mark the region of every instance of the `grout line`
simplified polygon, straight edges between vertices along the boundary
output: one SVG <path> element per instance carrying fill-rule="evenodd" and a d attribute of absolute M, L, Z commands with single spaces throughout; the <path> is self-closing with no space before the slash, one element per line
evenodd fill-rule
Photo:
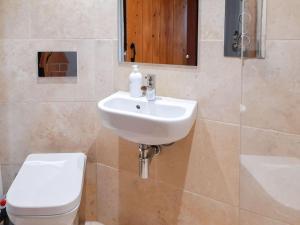
<path fill-rule="evenodd" d="M 250 213 L 251 213 L 258 216 L 271 220 L 283 223 L 287 225 L 292 225 L 284 221 L 280 220 L 279 219 L 270 217 L 256 212 L 252 211 L 248 209 L 242 208 L 240 206 L 240 211 L 244 211 Z"/>
<path fill-rule="evenodd" d="M 209 200 L 212 201 L 216 202 L 216 203 L 225 205 L 235 208 L 239 209 L 239 205 L 229 204 L 231 203 L 221 201 L 199 193 L 194 192 L 184 189 L 180 189 L 178 190 L 183 190 L 184 193 L 186 193 L 196 196 L 200 198 L 204 198 Z M 167 184 L 168 183 L 160 182 L 161 183 Z M 170 185 L 169 183 L 168 185 Z"/>
<path fill-rule="evenodd" d="M 97 166 L 99 165 L 100 166 L 114 170 L 119 172 L 122 171 L 124 170 L 121 170 L 118 168 L 113 167 L 102 163 L 100 162 L 96 162 Z"/>
<path fill-rule="evenodd" d="M 269 39 L 265 40 L 268 42 L 269 41 L 300 41 L 300 39 L 295 39 L 291 38 L 293 39 Z"/>
<path fill-rule="evenodd" d="M 239 127 L 240 125 L 240 123 L 229 122 L 218 120 L 210 119 L 205 117 L 201 117 L 201 116 L 197 119 L 204 121 L 212 122 L 221 124 L 226 125 L 234 126 Z"/>
<path fill-rule="evenodd" d="M 273 129 L 264 128 L 256 127 L 249 126 L 245 125 L 241 125 L 242 130 L 243 128 L 250 129 L 254 129 L 259 130 L 265 132 L 275 133 L 287 136 L 299 136 L 300 139 L 300 134 L 294 133 L 290 133 L 286 132 Z"/>

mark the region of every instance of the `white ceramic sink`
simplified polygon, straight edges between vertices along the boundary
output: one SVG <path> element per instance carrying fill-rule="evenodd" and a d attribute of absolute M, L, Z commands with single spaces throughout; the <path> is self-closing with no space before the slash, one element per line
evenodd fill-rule
<path fill-rule="evenodd" d="M 154 145 L 168 144 L 179 140 L 187 136 L 195 121 L 197 113 L 197 101 L 179 99 L 164 97 L 157 97 L 157 100 L 153 101 L 147 101 L 145 97 L 137 98 L 133 98 L 126 92 L 118 92 L 97 103 L 101 113 L 102 122 L 105 127 L 113 129 L 119 136 L 130 141 L 141 144 Z"/>

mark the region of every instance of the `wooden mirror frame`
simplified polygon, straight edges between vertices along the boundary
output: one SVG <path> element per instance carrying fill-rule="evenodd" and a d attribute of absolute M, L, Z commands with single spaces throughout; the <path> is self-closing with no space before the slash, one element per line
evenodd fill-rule
<path fill-rule="evenodd" d="M 173 26 L 173 31 L 169 34 L 164 30 L 163 30 L 167 35 L 165 39 L 161 39 L 162 27 L 159 25 L 159 35 L 155 35 L 151 29 L 149 33 L 149 26 L 140 25 L 143 33 L 148 33 L 151 40 L 156 38 L 156 44 L 151 41 L 146 41 L 146 44 L 143 39 L 138 43 L 128 41 L 128 38 L 126 28 L 126 19 L 123 18 L 126 16 L 126 10 L 125 5 L 127 0 L 119 0 L 119 47 L 118 45 L 119 59 L 119 63 L 127 63 L 134 62 L 132 63 L 165 64 L 170 65 L 193 66 L 198 66 L 198 38 L 199 4 L 198 0 L 183 0 L 186 12 L 185 16 L 186 20 L 176 22 L 176 17 L 173 17 L 176 24 L 181 22 L 181 26 Z M 182 10 L 182 3 L 176 6 L 176 1 L 183 1 L 181 0 L 151 0 L 151 2 L 156 1 L 168 2 L 175 5 L 172 6 Z M 167 17 L 170 15 L 162 15 L 161 7 L 159 13 L 159 21 L 164 20 L 163 17 Z M 176 29 L 182 30 L 183 26 L 186 29 L 180 33 L 182 34 L 176 36 Z M 153 11 L 147 15 L 155 18 L 156 12 Z M 143 45 L 142 52 L 147 52 L 141 54 L 139 50 L 141 45 Z M 147 5 L 141 8 L 148 9 Z M 142 1 L 140 0 L 129 0 L 132 1 Z M 190 16 L 188 16 L 188 11 L 190 11 Z M 168 38 L 173 40 L 171 42 Z M 154 23 L 152 20 L 151 25 Z M 146 2 L 143 0 L 143 4 Z M 191 24 L 188 27 L 187 24 Z M 179 45 L 185 45 L 183 47 Z M 191 34 L 193 35 L 186 35 Z"/>

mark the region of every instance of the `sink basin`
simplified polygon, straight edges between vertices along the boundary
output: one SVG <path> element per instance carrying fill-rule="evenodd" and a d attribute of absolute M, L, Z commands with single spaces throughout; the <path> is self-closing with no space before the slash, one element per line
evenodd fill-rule
<path fill-rule="evenodd" d="M 193 125 L 197 115 L 197 102 L 192 100 L 186 100 L 164 97 L 159 97 L 154 101 L 147 101 L 145 97 L 135 98 L 131 97 L 128 92 L 118 92 L 98 102 L 98 106 L 100 110 L 103 125 L 108 128 L 112 129 L 121 137 L 130 141 L 141 144 L 154 145 L 168 144 L 179 140 L 186 137 Z"/>

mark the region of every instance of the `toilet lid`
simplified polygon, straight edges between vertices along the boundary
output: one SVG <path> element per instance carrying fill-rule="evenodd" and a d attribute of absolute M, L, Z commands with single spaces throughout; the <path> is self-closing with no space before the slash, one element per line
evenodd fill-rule
<path fill-rule="evenodd" d="M 7 194 L 7 211 L 11 214 L 23 216 L 46 216 L 62 214 L 69 212 L 76 208 L 80 203 L 84 175 L 86 156 L 81 153 L 62 154 L 35 154 L 29 155 L 23 164 L 19 172 L 9 190 Z"/>

